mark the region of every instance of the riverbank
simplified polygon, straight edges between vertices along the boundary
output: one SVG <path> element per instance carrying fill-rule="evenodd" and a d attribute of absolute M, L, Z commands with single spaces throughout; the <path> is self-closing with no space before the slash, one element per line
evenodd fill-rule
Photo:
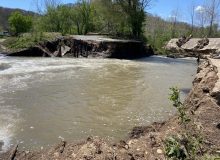
<path fill-rule="evenodd" d="M 168 121 L 161 123 L 153 123 L 152 125 L 145 127 L 135 127 L 131 132 L 128 140 L 123 140 L 115 144 L 112 144 L 104 140 L 97 137 L 92 137 L 79 143 L 71 143 L 62 141 L 61 143 L 49 149 L 38 151 L 25 151 L 17 150 L 16 147 L 4 154 L 2 154 L 0 159 L 7 159 L 14 156 L 18 159 L 156 159 L 154 158 L 165 159 L 164 140 L 169 136 L 175 134 L 179 134 L 185 130 L 179 125 L 177 116 L 175 116 Z M 219 72 L 220 68 L 218 60 L 210 59 L 202 63 L 198 68 L 198 72 L 193 83 L 193 87 L 187 99 L 185 100 L 184 105 L 187 106 L 187 112 L 192 119 L 194 119 L 193 124 L 189 122 L 188 130 L 192 129 L 195 123 L 197 127 L 202 129 L 200 133 L 203 138 L 203 143 L 197 156 L 202 156 L 205 154 L 211 154 L 218 155 L 220 148 L 220 138 L 219 125 L 220 109 L 218 104 L 220 87 L 219 86 Z"/>
<path fill-rule="evenodd" d="M 54 37 L 53 40 L 44 40 L 37 42 L 33 42 L 33 44 L 29 42 L 22 41 L 22 37 L 17 39 L 14 43 L 18 43 L 19 44 L 16 45 L 12 43 L 11 45 L 5 44 L 7 45 L 13 48 L 10 48 L 2 50 L 5 54 L 9 56 L 28 57 L 66 57 L 77 58 L 81 57 L 88 58 L 90 57 L 95 58 L 106 58 L 129 59 L 133 59 L 145 57 L 149 56 L 154 54 L 154 53 L 151 47 L 145 45 L 144 42 L 136 40 L 113 39 L 105 36 L 97 35 L 72 35 L 70 36 L 64 36 Z M 18 42 L 19 40 L 22 42 Z M 24 44 L 21 43 L 28 43 Z M 0 50 L 1 52 L 1 47 Z"/>
<path fill-rule="evenodd" d="M 199 54 L 201 57 L 211 56 L 213 58 L 219 58 L 220 48 L 219 49 L 220 43 L 220 38 L 192 38 L 188 37 L 190 38 L 182 38 L 176 39 L 178 38 L 172 39 L 164 46 L 164 48 L 168 53 L 169 51 L 168 57 L 176 58 L 191 57 L 198 57 Z"/>

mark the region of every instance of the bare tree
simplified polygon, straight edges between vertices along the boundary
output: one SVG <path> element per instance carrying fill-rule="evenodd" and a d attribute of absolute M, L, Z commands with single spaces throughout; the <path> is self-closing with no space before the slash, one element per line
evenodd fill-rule
<path fill-rule="evenodd" d="M 143 10 L 150 6 L 151 4 L 151 0 L 140 0 L 140 2 L 138 3 L 140 3 Z"/>
<path fill-rule="evenodd" d="M 189 7 L 190 14 L 191 22 L 191 35 L 193 33 L 194 29 L 195 13 L 195 11 L 196 7 L 194 1 L 192 1 L 191 5 Z"/>
<path fill-rule="evenodd" d="M 209 24 L 209 29 L 208 36 L 212 36 L 213 32 L 213 25 L 215 22 L 218 16 L 218 11 L 220 3 L 220 0 L 208 0 L 206 3 L 206 9 L 207 17 Z"/>
<path fill-rule="evenodd" d="M 198 22 L 199 27 L 200 25 L 201 31 L 202 33 L 200 34 L 204 34 L 204 28 L 206 21 L 206 11 L 205 7 L 201 6 L 197 6 L 195 10 L 196 12 L 196 18 Z"/>
<path fill-rule="evenodd" d="M 173 39 L 176 35 L 176 27 L 179 15 L 179 12 L 177 8 L 176 10 L 174 10 L 172 11 L 170 16 L 171 28 L 171 36 Z"/>
<path fill-rule="evenodd" d="M 37 12 L 41 14 L 45 14 L 43 13 L 47 12 L 48 8 L 55 8 L 60 4 L 61 4 L 60 0 L 34 0 L 34 1 L 36 8 Z"/>

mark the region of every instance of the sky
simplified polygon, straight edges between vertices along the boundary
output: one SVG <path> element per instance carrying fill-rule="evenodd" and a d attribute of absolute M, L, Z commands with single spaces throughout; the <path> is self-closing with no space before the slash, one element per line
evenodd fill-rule
<path fill-rule="evenodd" d="M 193 2 L 198 8 L 196 9 L 202 9 L 201 7 L 205 0 L 152 0 L 152 4 L 151 5 L 147 10 L 149 12 L 154 15 L 157 15 L 165 19 L 167 19 L 172 15 L 172 11 L 177 10 L 178 10 L 179 13 L 181 15 L 178 17 L 180 21 L 186 22 L 190 22 L 190 20 L 189 9 Z M 36 9 L 36 1 L 38 0 L 0 0 L 0 6 L 11 8 L 19 8 L 21 9 L 35 11 Z M 73 3 L 77 0 L 59 0 L 63 3 Z M 37 1 L 42 1 L 40 0 L 39 0 Z"/>

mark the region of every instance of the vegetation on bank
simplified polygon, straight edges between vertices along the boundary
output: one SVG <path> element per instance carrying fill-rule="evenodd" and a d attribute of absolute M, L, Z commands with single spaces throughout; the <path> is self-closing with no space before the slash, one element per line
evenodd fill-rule
<path fill-rule="evenodd" d="M 220 36 L 220 32 L 218 28 L 217 20 L 219 1 L 217 0 L 212 0 L 208 3 L 203 5 L 205 10 L 201 11 L 196 11 L 194 5 L 190 6 L 189 12 L 191 19 L 191 25 L 180 21 L 182 13 L 181 13 L 176 9 L 173 10 L 170 17 L 165 20 L 158 16 L 147 13 L 149 7 L 152 6 L 152 0 L 94 0 L 90 1 L 86 0 L 78 0 L 73 4 L 62 4 L 57 0 L 45 0 L 40 4 L 35 4 L 38 10 L 38 14 L 28 14 L 17 11 L 9 17 L 8 21 L 10 33 L 13 35 L 18 36 L 25 32 L 31 32 L 31 34 L 37 35 L 46 32 L 58 32 L 63 35 L 72 34 L 78 34 L 82 35 L 92 33 L 106 34 L 118 38 L 132 38 L 144 40 L 152 46 L 157 53 L 162 54 L 167 54 L 163 48 L 166 42 L 172 38 L 176 38 L 184 35 L 186 36 L 193 35 L 193 37 L 202 37 L 206 36 L 211 37 L 216 37 Z"/>
<path fill-rule="evenodd" d="M 177 110 L 177 114 L 179 122 L 180 132 L 167 137 L 164 141 L 164 146 L 165 154 L 168 159 L 179 160 L 194 160 L 199 159 L 210 160 L 219 159 L 220 157 L 213 155 L 204 154 L 203 147 L 201 146 L 205 143 L 204 138 L 202 135 L 202 127 L 197 124 L 194 120 L 193 117 L 190 118 L 189 114 L 186 109 L 186 108 L 182 103 L 180 100 L 180 92 L 178 88 L 177 87 L 173 87 L 171 88 L 170 89 L 171 93 L 170 94 L 169 99 L 173 104 L 173 108 L 174 106 Z"/>
<path fill-rule="evenodd" d="M 27 48 L 35 46 L 38 43 L 45 41 L 55 40 L 57 38 L 61 36 L 61 34 L 59 33 L 53 32 L 55 33 L 49 32 L 51 33 L 43 32 L 33 32 L 29 33 L 25 33 L 20 35 L 21 36 L 15 37 L 10 37 L 6 38 L 6 39 L 2 44 L 6 47 L 10 49 L 12 51 L 16 51 L 18 50 Z"/>

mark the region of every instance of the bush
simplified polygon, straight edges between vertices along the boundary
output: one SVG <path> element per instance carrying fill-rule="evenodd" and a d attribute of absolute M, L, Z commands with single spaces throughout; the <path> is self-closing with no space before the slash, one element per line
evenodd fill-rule
<path fill-rule="evenodd" d="M 30 16 L 26 16 L 21 14 L 20 12 L 16 11 L 17 12 L 13 12 L 10 16 L 8 22 L 9 20 L 10 30 L 13 34 L 18 35 L 22 33 L 30 31 L 32 27 L 32 17 Z"/>
<path fill-rule="evenodd" d="M 184 128 L 182 128 L 182 130 L 181 134 L 171 136 L 165 139 L 164 144 L 165 142 L 165 153 L 167 157 L 176 160 L 192 160 L 196 159 L 196 156 L 199 151 L 201 151 L 201 145 L 203 141 L 202 135 L 195 123 L 191 122 L 189 126 L 190 119 L 187 115 L 187 113 L 183 104 L 181 103 L 180 98 L 180 92 L 178 88 L 177 87 L 173 87 L 169 89 L 171 90 L 171 92 L 169 96 L 169 98 L 172 102 L 174 107 L 177 108 L 178 114 L 178 119 L 180 120 L 180 124 L 184 124 Z"/>
<path fill-rule="evenodd" d="M 173 103 L 173 107 L 174 105 L 175 109 L 176 107 L 179 114 L 178 118 L 180 119 L 180 123 L 185 125 L 186 123 L 190 121 L 190 120 L 186 113 L 185 108 L 181 102 L 180 99 L 180 92 L 178 88 L 176 87 L 172 87 L 171 89 L 170 87 L 171 93 L 169 98 Z"/>

